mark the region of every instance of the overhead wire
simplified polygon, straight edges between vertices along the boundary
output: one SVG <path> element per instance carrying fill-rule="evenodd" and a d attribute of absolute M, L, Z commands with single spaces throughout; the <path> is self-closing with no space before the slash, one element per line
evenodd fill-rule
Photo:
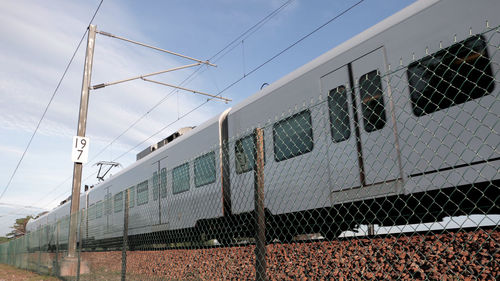
<path fill-rule="evenodd" d="M 247 38 L 271 19 L 281 11 L 287 6 L 295 0 L 288 0 L 281 5 L 263 18 L 258 22 L 237 37 L 208 59 L 208 61 L 214 60 L 214 62 L 218 60 L 227 54 L 227 52 L 217 58 L 223 52 L 233 45 L 238 46 L 239 43 L 235 44 L 244 37 Z M 137 119 L 129 126 L 96 154 L 91 158 L 90 162 L 94 160 L 100 155 L 110 146 L 131 129 L 145 117 L 153 111 L 175 93 L 179 91 L 171 90 L 166 96 L 161 99 L 155 104 L 146 112 Z M 194 71 L 185 79 L 179 85 L 184 85 L 188 83 L 203 67 L 202 65 Z"/>
<path fill-rule="evenodd" d="M 0 195 L 0 200 L 2 199 L 8 189 L 22 162 L 34 138 L 38 131 L 41 124 L 44 119 L 47 112 L 57 92 L 69 69 L 88 31 L 88 29 L 86 29 L 79 42 L 77 46 L 60 79 L 49 101 L 46 106 L 42 115 L 38 122 L 38 123 L 33 133 L 30 138 L 28 143 L 22 154 L 22 155 L 9 179 L 8 183 Z M 90 21 L 89 26 L 93 22 L 104 0 L 101 0 L 99 4 Z"/>
<path fill-rule="evenodd" d="M 254 68 L 249 72 L 233 82 L 217 93 L 216 96 L 219 96 L 238 83 L 249 76 L 262 67 L 298 44 L 313 34 L 332 22 L 348 12 L 366 0 L 360 0 L 332 18 L 323 24 L 319 26 L 312 31 L 302 37 L 267 60 L 261 64 Z M 186 113 L 181 116 L 177 119 L 163 127 L 159 130 L 127 151 L 116 157 L 113 161 L 117 160 L 126 155 L 141 145 L 160 133 L 170 126 L 206 104 L 212 100 L 208 98 L 206 101 L 200 104 Z"/>
<path fill-rule="evenodd" d="M 70 67 L 73 62 L 76 55 L 88 31 L 87 27 L 79 42 L 68 63 L 65 68 L 63 73 L 55 89 L 52 94 L 50 99 L 46 106 L 42 115 L 38 122 L 38 123 L 25 149 L 12 174 L 9 179 L 8 183 L 0 195 L 0 200 L 2 199 L 6 192 L 9 188 L 11 183 L 19 168 L 33 140 L 39 129 L 41 124 L 44 119 L 46 114 L 56 95 Z M 90 26 L 94 20 L 103 3 L 104 0 L 101 0 L 98 5 L 89 22 L 88 26 Z M 26 209 L 30 208 L 33 209 L 38 207 L 28 206 L 21 206 L 21 209 Z M 14 213 L 8 213 L 2 217 L 6 217 L 7 215 L 11 215 Z M 0 204 L 7 205 L 7 203 L 2 203 Z"/>
<path fill-rule="evenodd" d="M 361 0 L 356 3 L 352 5 L 323 24 L 319 26 L 309 33 L 305 35 L 295 42 L 282 50 L 261 64 L 254 68 L 249 72 L 247 74 L 236 80 L 221 91 L 216 95 L 220 95 L 253 73 L 261 68 L 265 65 L 281 55 L 301 42 L 313 34 L 332 22 L 348 12 L 366 0 Z"/>
<path fill-rule="evenodd" d="M 316 28 L 276 54 L 259 65 L 238 79 L 234 81 L 217 93 L 216 96 L 220 96 L 223 93 L 264 66 L 301 42 L 310 36 L 353 9 L 365 0 L 360 0 L 333 17 L 329 20 Z M 209 59 L 211 61 L 230 47 L 233 46 L 232 50 L 239 44 L 232 45 L 236 42 L 240 41 L 242 37 L 249 36 L 255 32 L 254 29 L 264 22 L 266 22 L 294 0 L 289 0 L 246 31 L 231 42 Z M 200 108 L 212 100 L 213 99 L 207 99 L 206 101 L 200 104 L 189 111 L 181 115 L 175 120 L 167 124 L 159 130 L 117 157 L 113 159 L 113 161 L 118 160 L 152 138 L 159 134 L 172 125 Z M 168 95 L 163 98 L 118 136 L 93 157 L 93 159 L 102 153 L 111 145 L 115 142 L 133 127 L 153 110 L 157 108 L 162 103 L 176 92 L 173 90 Z M 181 84 L 182 85 L 192 77 L 204 67 L 200 67 L 188 76 Z M 227 54 L 226 51 L 222 56 L 218 57 L 217 61 Z M 94 173 L 86 178 L 88 178 L 96 173 Z"/>
<path fill-rule="evenodd" d="M 288 0 L 249 28 L 230 42 L 207 60 L 216 62 L 226 56 L 232 50 L 239 45 L 240 40 L 244 40 L 256 32 L 270 20 L 295 0 Z M 175 90 L 171 90 L 166 96 L 161 99 L 117 136 L 90 159 L 87 163 L 90 163 L 103 153 L 114 143 L 123 136 L 160 105 L 176 93 L 179 91 Z M 180 85 L 188 84 L 204 67 L 200 66 L 181 82 Z M 70 176 L 54 188 L 45 196 L 42 199 L 46 198 L 53 191 L 59 188 L 73 177 Z M 57 198 L 68 192 L 66 190 L 64 193 L 56 197 Z M 179 112 L 177 121 L 181 119 Z M 139 144 L 139 145 L 152 138 L 152 137 Z M 90 178 L 94 173 L 89 176 L 86 179 Z M 85 163 L 84 167 L 88 165 Z M 50 202 L 56 201 L 57 199 Z"/>

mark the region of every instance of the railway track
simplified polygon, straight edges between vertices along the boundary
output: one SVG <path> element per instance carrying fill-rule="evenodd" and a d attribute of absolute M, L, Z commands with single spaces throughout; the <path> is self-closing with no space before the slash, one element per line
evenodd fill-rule
<path fill-rule="evenodd" d="M 287 243 L 272 242 L 266 246 L 267 273 L 270 280 L 356 280 L 390 280 L 394 279 L 441 280 L 498 280 L 500 269 L 500 232 L 497 226 L 480 228 L 469 228 L 449 230 L 436 230 L 419 232 L 350 237 L 344 237 L 332 240 L 300 240 Z M 255 278 L 254 257 L 255 246 L 251 242 L 227 246 L 216 245 L 199 247 L 187 246 L 177 248 L 127 251 L 127 274 L 157 278 L 189 280 L 249 280 Z M 83 252 L 81 257 L 90 263 L 92 274 L 100 275 L 104 272 L 121 272 L 121 251 L 107 251 Z"/>

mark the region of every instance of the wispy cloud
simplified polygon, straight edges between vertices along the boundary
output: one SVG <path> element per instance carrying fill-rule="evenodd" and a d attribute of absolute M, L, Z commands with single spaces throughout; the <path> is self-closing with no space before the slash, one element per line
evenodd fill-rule
<path fill-rule="evenodd" d="M 7 1 L 0 12 L 0 32 L 5 39 L 0 46 L 0 105 L 0 131 L 10 137 L 2 138 L 0 152 L 5 163 L 0 174 L 0 193 L 8 181 L 59 80 L 99 1 L 87 2 L 46 1 L 42 2 Z M 135 160 L 135 150 L 140 150 L 182 126 L 199 124 L 214 114 L 217 108 L 209 106 L 191 115 L 189 121 L 183 121 L 155 137 L 150 136 L 202 102 L 199 97 L 184 95 L 178 100 L 175 94 L 152 112 L 152 107 L 173 90 L 141 81 L 136 81 L 91 92 L 88 116 L 87 136 L 91 137 L 91 148 L 90 157 L 96 162 L 103 159 L 109 160 L 127 152 L 119 161 L 126 167 Z M 43 121 L 35 138 L 2 202 L 27 202 L 41 207 L 52 208 L 70 191 L 71 183 L 61 182 L 71 174 L 72 165 L 70 161 L 71 139 L 76 132 L 85 48 L 85 39 Z M 161 53 L 98 35 L 95 50 L 92 84 L 112 81 L 179 66 L 191 62 Z M 95 18 L 99 29 L 152 44 L 157 43 L 141 31 L 135 15 L 117 3 L 106 2 L 100 11 L 107 16 Z M 192 70 L 160 75 L 156 79 L 175 84 L 180 83 Z M 143 119 L 116 141 L 101 155 L 96 158 L 96 153 L 105 147 L 139 118 Z M 97 169 L 90 163 L 84 169 L 84 178 L 89 177 L 89 183 L 95 182 L 95 177 L 90 175 Z M 190 87 L 203 89 L 205 81 L 198 78 Z M 129 150 L 145 140 L 149 140 L 134 150 Z"/>
<path fill-rule="evenodd" d="M 8 146 L 0 144 L 0 154 L 4 155 L 7 154 L 14 154 L 15 156 L 19 156 L 24 152 L 18 147 L 12 146 Z"/>

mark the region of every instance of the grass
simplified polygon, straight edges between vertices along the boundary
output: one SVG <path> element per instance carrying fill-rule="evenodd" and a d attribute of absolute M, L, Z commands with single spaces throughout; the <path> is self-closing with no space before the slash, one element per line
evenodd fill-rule
<path fill-rule="evenodd" d="M 52 276 L 42 275 L 29 271 L 16 268 L 12 266 L 4 264 L 0 264 L 0 281 L 56 281 L 61 280 L 57 278 Z"/>

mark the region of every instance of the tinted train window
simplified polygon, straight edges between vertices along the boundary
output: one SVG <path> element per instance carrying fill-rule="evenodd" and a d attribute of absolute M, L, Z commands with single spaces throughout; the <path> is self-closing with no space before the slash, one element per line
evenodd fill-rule
<path fill-rule="evenodd" d="M 154 201 L 158 200 L 159 194 L 159 179 L 158 174 L 159 173 L 155 172 L 153 174 L 153 199 Z"/>
<path fill-rule="evenodd" d="M 382 129 L 385 126 L 386 118 L 381 79 L 377 69 L 361 76 L 359 80 L 359 88 L 360 95 L 363 118 L 364 128 L 366 132 L 371 132 Z"/>
<path fill-rule="evenodd" d="M 421 116 L 456 105 L 487 95 L 493 91 L 495 81 L 492 72 L 491 65 L 487 50 L 487 45 L 482 36 L 474 36 L 408 65 L 407 73 L 410 91 L 410 98 L 412 103 L 413 111 L 416 116 Z"/>
<path fill-rule="evenodd" d="M 160 185 L 161 191 L 160 189 L 161 194 L 161 198 L 166 198 L 167 196 L 167 185 L 166 172 L 166 168 L 162 168 L 160 174 Z"/>
<path fill-rule="evenodd" d="M 313 147 L 313 136 L 311 116 L 309 109 L 299 113 L 278 122 L 273 125 L 274 155 L 274 157 L 277 162 L 292 158 L 306 153 L 312 151 Z"/>
<path fill-rule="evenodd" d="M 103 205 L 101 201 L 100 201 L 98 202 L 97 202 L 95 206 L 96 210 L 95 212 L 96 216 L 96 218 L 101 218 L 103 213 Z"/>
<path fill-rule="evenodd" d="M 190 181 L 189 172 L 189 163 L 185 163 L 185 164 L 179 166 L 173 169 L 172 174 L 173 180 L 172 185 L 173 183 L 173 194 L 184 192 L 189 190 L 189 179 Z"/>
<path fill-rule="evenodd" d="M 211 152 L 206 154 L 195 159 L 194 166 L 195 186 L 198 187 L 211 183 L 215 182 L 216 178 L 215 161 L 215 152 Z"/>
<path fill-rule="evenodd" d="M 137 204 L 138 206 L 141 205 L 148 203 L 149 198 L 148 187 L 148 182 L 147 180 L 137 185 Z"/>
<path fill-rule="evenodd" d="M 122 211 L 123 207 L 123 192 L 118 192 L 120 193 L 115 194 L 114 199 L 114 209 L 115 213 L 120 212 Z"/>
<path fill-rule="evenodd" d="M 328 97 L 329 115 L 330 119 L 331 131 L 332 138 L 334 142 L 340 142 L 348 139 L 351 133 L 348 108 L 347 93 L 345 86 L 342 85 L 330 91 Z"/>
<path fill-rule="evenodd" d="M 135 201 L 135 187 L 133 186 L 128 189 L 129 191 L 129 208 L 133 208 L 135 204 L 134 205 Z"/>
<path fill-rule="evenodd" d="M 255 134 L 251 134 L 251 135 L 244 137 L 240 139 L 235 142 L 235 152 L 236 170 L 237 174 L 245 173 L 254 169 L 255 165 L 255 158 L 254 160 L 255 151 L 254 138 Z M 264 165 L 265 163 L 265 148 L 264 149 Z M 265 143 L 264 146 L 265 147 Z"/>

